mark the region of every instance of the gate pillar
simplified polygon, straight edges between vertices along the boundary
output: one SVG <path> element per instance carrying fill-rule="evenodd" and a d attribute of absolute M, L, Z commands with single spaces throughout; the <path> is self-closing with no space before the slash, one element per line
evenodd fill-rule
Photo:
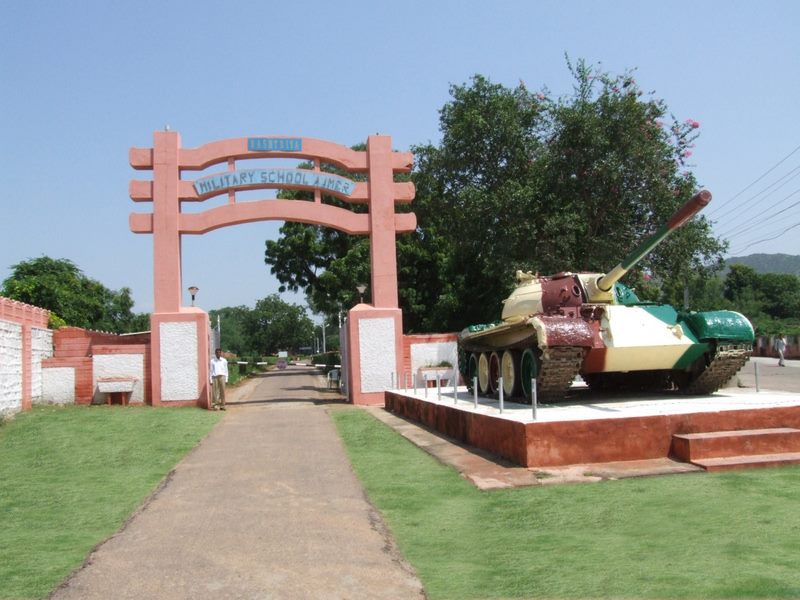
<path fill-rule="evenodd" d="M 383 308 L 373 307 L 366 304 L 360 304 L 349 310 L 347 324 L 347 334 L 348 354 L 347 367 L 348 395 L 351 402 L 358 405 L 384 405 L 384 391 L 391 389 L 401 371 L 402 359 L 402 314 L 400 308 Z"/>
<path fill-rule="evenodd" d="M 154 312 L 151 316 L 151 361 L 152 405 L 196 405 L 209 408 L 209 380 L 208 375 L 210 351 L 208 342 L 209 320 L 207 313 L 198 308 L 181 306 L 182 291 L 181 238 L 179 229 L 180 209 L 179 186 L 180 174 L 179 159 L 181 145 L 179 132 L 155 132 L 152 159 L 153 181 L 152 195 L 153 205 L 152 228 L 154 244 L 153 268 L 154 278 Z"/>

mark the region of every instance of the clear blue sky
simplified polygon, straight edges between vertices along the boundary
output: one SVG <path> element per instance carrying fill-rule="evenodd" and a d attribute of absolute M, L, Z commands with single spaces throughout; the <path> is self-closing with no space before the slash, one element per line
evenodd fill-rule
<path fill-rule="evenodd" d="M 137 311 L 152 310 L 152 237 L 129 232 L 128 213 L 150 210 L 128 199 L 128 181 L 145 175 L 128 166 L 128 148 L 152 146 L 152 133 L 167 125 L 180 132 L 186 148 L 229 137 L 271 134 L 314 137 L 352 146 L 375 132 L 391 135 L 396 150 L 439 139 L 438 111 L 448 99 L 448 85 L 465 83 L 476 72 L 510 87 L 522 79 L 530 89 L 546 86 L 555 94 L 569 93 L 571 82 L 563 55 L 598 63 L 615 74 L 632 67 L 643 90 L 655 90 L 677 118 L 699 120 L 702 133 L 692 158 L 697 179 L 715 195 L 708 216 L 718 219 L 717 233 L 730 233 L 732 256 L 757 252 L 800 254 L 800 203 L 800 164 L 798 110 L 800 78 L 800 3 L 792 0 L 749 2 L 723 1 L 693 2 L 460 0 L 249 2 L 169 1 L 56 1 L 4 0 L 0 28 L 0 118 L 2 189 L 0 280 L 20 261 L 42 255 L 73 260 L 87 275 L 114 289 L 132 287 Z M 207 309 L 253 302 L 277 290 L 278 283 L 263 262 L 264 239 L 276 238 L 280 223 L 262 222 L 184 238 L 184 287 L 199 286 L 198 304 Z M 754 241 L 775 236 L 798 224 L 772 241 L 748 245 Z"/>

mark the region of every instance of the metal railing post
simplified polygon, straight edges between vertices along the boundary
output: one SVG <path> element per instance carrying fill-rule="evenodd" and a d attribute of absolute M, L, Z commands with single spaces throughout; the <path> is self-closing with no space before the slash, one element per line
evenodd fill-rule
<path fill-rule="evenodd" d="M 755 383 L 757 392 L 760 392 L 759 379 L 759 364 L 758 362 L 754 362 Z"/>
<path fill-rule="evenodd" d="M 504 410 L 504 398 L 503 379 L 501 376 L 498 381 L 499 393 L 499 405 L 500 413 L 502 414 Z"/>
<path fill-rule="evenodd" d="M 538 383 L 534 377 L 531 381 L 531 390 L 532 412 L 532 417 L 535 422 L 537 419 L 537 406 L 538 402 L 537 391 L 536 387 Z"/>

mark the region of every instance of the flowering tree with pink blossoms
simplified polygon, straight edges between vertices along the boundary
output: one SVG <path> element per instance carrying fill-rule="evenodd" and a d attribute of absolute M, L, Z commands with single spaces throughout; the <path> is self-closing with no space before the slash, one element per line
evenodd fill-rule
<path fill-rule="evenodd" d="M 513 284 L 513 274 L 518 268 L 547 274 L 565 270 L 602 272 L 612 268 L 637 243 L 660 226 L 699 189 L 689 162 L 701 129 L 699 121 L 671 116 L 664 101 L 639 88 L 632 71 L 613 76 L 582 61 L 567 61 L 574 82 L 571 92 L 558 96 L 545 87 L 533 91 L 522 81 L 510 88 L 477 74 L 467 84 L 450 86 L 451 99 L 440 110 L 441 141 L 414 147 L 416 198 L 409 208 L 417 214 L 419 227 L 415 235 L 397 236 L 399 292 L 407 331 L 461 330 L 467 324 L 495 320 Z M 281 281 L 304 291 L 315 309 L 335 315 L 344 294 L 352 294 L 352 273 L 365 278 L 368 252 L 363 240 L 336 238 L 335 244 L 318 235 L 286 229 L 287 236 L 268 246 L 267 262 Z M 720 266 L 723 243 L 713 237 L 708 221 L 700 215 L 661 245 L 625 278 L 642 297 L 682 304 L 684 288 L 698 278 L 707 278 Z M 318 284 L 304 275 L 313 268 Z"/>

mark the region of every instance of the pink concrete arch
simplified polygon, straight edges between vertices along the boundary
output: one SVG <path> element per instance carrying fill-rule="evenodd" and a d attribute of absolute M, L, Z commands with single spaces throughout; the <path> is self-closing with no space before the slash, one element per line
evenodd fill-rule
<path fill-rule="evenodd" d="M 412 153 L 392 151 L 390 136 L 369 136 L 366 151 L 355 151 L 345 146 L 317 139 L 274 136 L 235 138 L 212 142 L 196 148 L 182 148 L 179 133 L 167 131 L 154 133 L 153 148 L 130 148 L 129 159 L 132 168 L 153 171 L 153 180 L 132 180 L 128 189 L 134 202 L 152 202 L 152 213 L 132 213 L 128 220 L 133 233 L 153 234 L 154 243 L 154 312 L 151 324 L 153 338 L 152 367 L 154 404 L 160 403 L 162 378 L 159 331 L 155 325 L 173 327 L 176 323 L 195 322 L 199 333 L 208 316 L 182 305 L 181 235 L 199 235 L 222 227 L 265 220 L 293 221 L 330 227 L 351 234 L 370 235 L 372 307 L 396 315 L 397 325 L 401 325 L 397 287 L 396 234 L 416 230 L 416 216 L 412 212 L 396 213 L 395 204 L 410 204 L 416 192 L 412 183 L 394 181 L 395 174 L 409 172 L 413 162 Z M 315 201 L 264 200 L 237 202 L 236 192 L 256 189 L 299 189 L 315 191 Z M 257 169 L 237 170 L 237 162 L 266 158 L 294 158 L 313 161 L 314 170 L 261 169 L 261 180 L 255 178 Z M 221 195 L 227 195 L 228 203 L 199 213 L 182 213 L 181 202 L 202 202 Z M 321 170 L 322 163 L 335 165 L 349 173 L 367 174 L 367 182 L 355 182 L 346 178 L 325 175 Z M 369 205 L 368 213 L 358 213 L 323 203 L 322 194 L 335 196 L 348 203 Z M 201 360 L 198 376 L 199 403 L 207 406 L 207 364 Z M 223 163 L 228 170 L 194 180 L 181 178 L 185 171 L 199 171 Z M 165 348 L 175 343 L 168 339 Z"/>

